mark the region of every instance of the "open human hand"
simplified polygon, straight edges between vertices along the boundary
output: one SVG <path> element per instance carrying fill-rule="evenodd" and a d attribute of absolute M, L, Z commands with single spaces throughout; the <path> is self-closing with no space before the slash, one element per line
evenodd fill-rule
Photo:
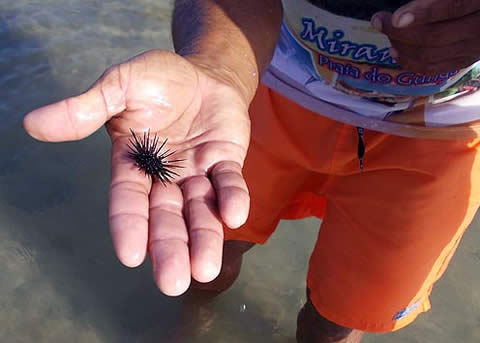
<path fill-rule="evenodd" d="M 389 37 L 393 47 L 391 54 L 405 70 L 406 69 L 427 74 L 445 73 L 469 66 L 480 59 L 480 1 L 476 0 L 414 0 L 398 9 L 394 13 L 378 12 L 372 18 L 372 25 Z"/>
<path fill-rule="evenodd" d="M 85 93 L 32 111 L 24 118 L 24 127 L 29 134 L 39 140 L 53 142 L 76 140 L 86 137 L 105 124 L 112 141 L 112 172 L 109 213 L 110 228 L 116 254 L 122 263 L 131 267 L 140 265 L 148 252 L 152 262 L 154 278 L 161 291 L 168 295 L 179 295 L 188 289 L 192 277 L 200 282 L 209 282 L 217 276 L 221 267 L 223 240 L 223 224 L 231 228 L 237 228 L 245 222 L 249 212 L 249 194 L 241 172 L 250 139 L 250 125 L 247 102 L 238 89 L 214 71 L 205 70 L 186 59 L 168 51 L 151 51 L 111 68 Z M 161 140 L 169 138 L 166 148 L 177 151 L 171 158 L 184 159 L 181 163 L 184 168 L 175 170 L 181 175 L 171 183 L 154 182 L 139 169 L 128 155 L 128 146 L 131 136 L 130 129 L 143 136 L 142 132 L 150 130 L 150 135 L 157 135 Z"/>

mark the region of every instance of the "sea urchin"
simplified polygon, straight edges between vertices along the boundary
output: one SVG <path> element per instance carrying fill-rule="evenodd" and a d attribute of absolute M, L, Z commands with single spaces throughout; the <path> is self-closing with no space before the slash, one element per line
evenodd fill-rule
<path fill-rule="evenodd" d="M 152 180 L 154 182 L 158 179 L 165 185 L 172 182 L 175 176 L 181 176 L 171 169 L 184 168 L 176 163 L 183 161 L 182 159 L 168 160 L 166 159 L 176 152 L 169 149 L 163 152 L 160 152 L 167 142 L 167 138 L 159 145 L 159 137 L 156 135 L 150 140 L 150 131 L 143 133 L 143 140 L 137 138 L 137 137 L 131 128 L 130 130 L 132 137 L 128 146 L 130 150 L 128 153 L 129 157 L 133 160 L 140 170 L 143 170 Z"/>

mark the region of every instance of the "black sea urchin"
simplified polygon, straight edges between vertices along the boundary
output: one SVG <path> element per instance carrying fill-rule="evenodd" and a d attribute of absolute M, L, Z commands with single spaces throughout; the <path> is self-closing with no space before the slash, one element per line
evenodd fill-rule
<path fill-rule="evenodd" d="M 146 175 L 150 176 L 153 182 L 154 182 L 158 179 L 165 185 L 172 182 L 175 176 L 181 176 L 171 169 L 182 168 L 184 167 L 174 163 L 184 161 L 181 159 L 171 160 L 167 160 L 167 158 L 176 152 L 168 149 L 164 152 L 160 152 L 167 142 L 167 138 L 158 147 L 159 137 L 156 135 L 150 140 L 150 131 L 143 133 L 143 140 L 137 138 L 137 137 L 132 129 L 130 129 L 133 139 L 130 140 L 131 145 L 127 145 L 131 151 L 128 152 L 129 157 L 134 160 L 139 169 L 144 171 Z"/>

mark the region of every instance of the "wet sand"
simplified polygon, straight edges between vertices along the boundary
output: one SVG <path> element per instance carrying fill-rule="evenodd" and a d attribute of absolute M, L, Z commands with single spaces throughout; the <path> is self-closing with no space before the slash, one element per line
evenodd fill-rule
<path fill-rule="evenodd" d="M 43 1 L 3 0 L 0 6 L 0 157 L 0 326 L 0 342 L 16 343 L 79 342 L 126 342 L 294 342 L 296 313 L 304 301 L 305 276 L 308 258 L 320 221 L 313 219 L 294 222 L 282 222 L 273 238 L 264 246 L 255 248 L 247 255 L 240 278 L 230 290 L 212 300 L 190 295 L 174 298 L 163 296 L 154 286 L 148 261 L 138 269 L 126 269 L 115 259 L 109 236 L 107 218 L 110 145 L 103 129 L 83 141 L 63 144 L 39 143 L 28 137 L 21 128 L 21 118 L 29 110 L 84 90 L 109 66 L 150 48 L 171 48 L 169 33 L 170 4 L 166 1 L 71 1 L 48 0 Z M 367 335 L 365 343 L 480 342 L 480 220 L 477 216 L 461 245 L 447 273 L 437 285 L 432 298 L 433 310 L 406 329 L 390 335 Z"/>

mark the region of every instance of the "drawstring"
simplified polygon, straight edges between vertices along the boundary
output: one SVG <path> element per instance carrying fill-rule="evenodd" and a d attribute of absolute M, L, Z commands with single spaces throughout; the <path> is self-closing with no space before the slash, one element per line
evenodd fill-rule
<path fill-rule="evenodd" d="M 358 146 L 357 155 L 358 157 L 360 170 L 363 171 L 364 169 L 363 159 L 365 154 L 365 150 L 364 133 L 364 128 L 358 127 L 357 126 L 358 140 Z"/>

